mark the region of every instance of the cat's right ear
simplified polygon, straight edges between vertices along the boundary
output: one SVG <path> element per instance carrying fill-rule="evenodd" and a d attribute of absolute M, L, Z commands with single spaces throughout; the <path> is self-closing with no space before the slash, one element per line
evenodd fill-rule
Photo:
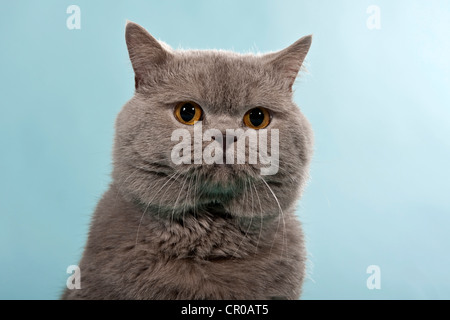
<path fill-rule="evenodd" d="M 285 83 L 290 92 L 292 91 L 292 87 L 295 80 L 298 74 L 311 45 L 312 39 L 312 35 L 308 35 L 301 38 L 294 43 L 288 47 L 280 51 L 274 53 L 270 53 L 263 56 L 265 60 L 285 81 Z"/>
<path fill-rule="evenodd" d="M 142 27 L 135 23 L 128 21 L 126 25 L 125 37 L 129 55 L 135 75 L 135 88 L 137 89 L 144 79 L 150 75 L 152 69 L 165 63 L 171 54 L 153 37 Z"/>

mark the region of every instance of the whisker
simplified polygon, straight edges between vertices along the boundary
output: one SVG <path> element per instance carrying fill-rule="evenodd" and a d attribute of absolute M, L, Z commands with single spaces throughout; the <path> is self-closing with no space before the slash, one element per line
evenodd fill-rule
<path fill-rule="evenodd" d="M 120 191 L 122 191 L 122 188 L 123 186 L 128 180 L 129 179 L 138 171 L 139 171 L 139 168 L 135 168 L 126 179 L 119 184 L 119 186 L 117 186 L 116 198 L 117 198 Z"/>
<path fill-rule="evenodd" d="M 253 182 L 253 187 L 255 191 L 256 196 L 258 199 L 260 210 L 260 221 L 261 219 L 260 226 L 260 231 L 259 233 L 257 242 L 256 247 L 255 253 L 256 253 L 259 245 L 260 238 L 262 233 L 263 225 L 263 212 L 261 202 L 259 197 L 258 192 L 254 183 Z"/>
<path fill-rule="evenodd" d="M 173 208 L 171 216 L 171 222 L 173 222 L 173 219 L 176 206 L 180 197 L 181 193 L 183 190 L 185 184 L 188 178 L 188 176 L 185 176 L 185 178 L 179 192 L 176 200 L 173 206 Z"/>
<path fill-rule="evenodd" d="M 157 214 L 159 218 L 160 216 L 160 214 L 161 204 L 164 197 L 167 192 L 175 182 L 182 174 L 181 172 L 178 172 L 177 175 L 172 183 L 167 187 L 166 188 L 165 192 L 164 192 L 160 198 L 158 205 L 158 212 Z"/>
<path fill-rule="evenodd" d="M 194 189 L 193 206 L 193 215 L 195 219 L 197 214 L 198 213 L 196 204 L 196 200 L 198 196 L 198 179 L 199 175 L 197 171 L 194 171 L 195 175 L 195 181 L 194 185 L 195 189 Z"/>
<path fill-rule="evenodd" d="M 241 239 L 240 243 L 239 243 L 238 247 L 233 254 L 234 257 L 236 257 L 236 254 L 239 250 L 244 240 L 247 236 L 251 226 L 252 225 L 253 215 L 251 215 L 250 222 L 245 233 Z M 244 185 L 244 195 L 247 199 L 248 201 L 248 193 L 247 184 L 246 180 L 244 180 L 245 184 Z M 248 177 L 247 179 L 249 179 Z M 252 204 L 253 206 L 253 203 Z"/>
<path fill-rule="evenodd" d="M 136 241 L 135 245 L 137 245 L 138 241 L 138 237 L 143 218 L 145 214 L 151 203 L 158 194 L 164 187 L 177 173 L 176 172 L 170 176 L 167 180 L 155 194 L 148 202 L 141 216 L 137 231 L 136 237 Z M 152 188 L 153 186 L 149 187 Z"/>
<path fill-rule="evenodd" d="M 286 231 L 285 221 L 284 217 L 284 213 L 278 200 L 278 199 L 273 191 L 264 179 L 261 178 L 261 179 L 270 191 L 272 194 L 275 200 L 276 201 L 281 214 L 283 225 L 283 233 L 282 240 L 283 244 L 282 249 L 282 256 L 283 254 L 285 249 L 285 245 L 287 249 L 287 239 L 285 235 Z M 273 240 L 271 250 L 275 241 L 275 236 Z M 276 235 L 278 231 L 279 224 L 278 222 L 277 230 L 275 234 Z"/>
<path fill-rule="evenodd" d="M 192 184 L 193 176 L 192 174 L 190 177 L 190 178 L 188 186 L 186 198 L 183 205 L 183 209 L 182 222 L 184 226 L 185 213 L 186 207 L 188 203 L 188 201 L 187 200 L 190 195 L 189 192 Z"/>

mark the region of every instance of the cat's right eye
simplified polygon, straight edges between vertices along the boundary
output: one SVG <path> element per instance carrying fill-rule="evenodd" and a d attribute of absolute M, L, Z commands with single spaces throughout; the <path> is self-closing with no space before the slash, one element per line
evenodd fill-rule
<path fill-rule="evenodd" d="M 182 123 L 188 125 L 193 125 L 202 118 L 203 112 L 201 108 L 197 103 L 190 101 L 184 101 L 186 102 L 181 102 L 176 105 L 174 110 L 174 114 L 177 120 Z"/>

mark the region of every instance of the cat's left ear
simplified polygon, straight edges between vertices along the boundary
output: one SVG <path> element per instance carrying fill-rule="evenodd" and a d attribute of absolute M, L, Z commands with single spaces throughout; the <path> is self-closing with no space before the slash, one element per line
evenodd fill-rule
<path fill-rule="evenodd" d="M 302 65 L 311 45 L 312 39 L 312 35 L 302 37 L 293 44 L 286 48 L 280 51 L 264 55 L 263 58 L 267 64 L 268 64 L 285 80 L 287 88 L 291 91 L 293 85 Z"/>
<path fill-rule="evenodd" d="M 135 73 L 135 88 L 137 89 L 142 81 L 151 74 L 153 69 L 162 65 L 171 57 L 171 53 L 162 46 L 161 43 L 152 36 L 141 26 L 135 23 L 128 21 L 126 25 L 125 37 L 130 59 Z"/>

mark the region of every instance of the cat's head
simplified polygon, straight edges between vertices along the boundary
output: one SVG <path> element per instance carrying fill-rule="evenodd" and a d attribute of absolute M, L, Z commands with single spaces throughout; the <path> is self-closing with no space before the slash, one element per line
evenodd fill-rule
<path fill-rule="evenodd" d="M 308 177 L 308 168 L 312 153 L 312 134 L 309 123 L 292 100 L 292 86 L 311 44 L 311 36 L 304 37 L 285 49 L 278 52 L 256 55 L 213 50 L 173 50 L 165 44 L 156 40 L 139 25 L 129 22 L 126 27 L 126 41 L 135 76 L 135 95 L 123 108 L 116 121 L 113 180 L 124 196 L 149 208 L 157 209 L 160 214 L 169 214 L 176 217 L 208 210 L 221 210 L 237 217 L 260 217 L 264 215 L 277 215 L 293 205 L 298 198 Z M 236 146 L 246 140 L 243 159 Z M 226 136 L 227 130 L 236 134 Z M 263 131 L 267 134 L 264 142 Z M 268 156 L 262 157 L 264 151 Z"/>

